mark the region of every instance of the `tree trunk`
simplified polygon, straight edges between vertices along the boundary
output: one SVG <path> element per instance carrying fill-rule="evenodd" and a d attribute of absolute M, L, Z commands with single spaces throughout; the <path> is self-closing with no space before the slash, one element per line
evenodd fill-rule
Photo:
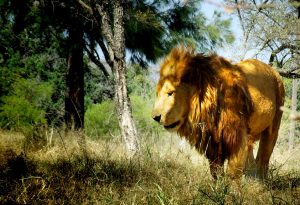
<path fill-rule="evenodd" d="M 129 155 L 132 156 L 137 153 L 139 149 L 139 145 L 138 141 L 136 128 L 132 117 L 131 107 L 129 97 L 128 97 L 126 81 L 124 67 L 125 67 L 125 63 L 123 59 L 115 59 L 113 63 L 114 70 L 115 70 L 114 74 L 115 86 L 115 101 L 117 109 L 119 124 L 126 149 L 129 151 Z"/>
<path fill-rule="evenodd" d="M 108 1 L 104 1 L 96 6 L 101 17 L 101 24 L 102 32 L 105 37 L 107 41 L 107 50 L 109 54 L 109 61 L 112 62 L 112 69 L 114 77 L 115 85 L 115 100 L 117 109 L 119 124 L 124 142 L 126 148 L 128 152 L 130 157 L 136 154 L 139 150 L 139 146 L 136 128 L 133 120 L 130 101 L 128 96 L 126 79 L 125 74 L 126 73 L 125 66 L 125 47 L 124 24 L 124 16 L 123 11 L 122 0 L 115 0 L 108 3 Z M 112 5 L 113 13 L 113 20 L 109 18 L 111 17 L 108 11 L 107 5 Z"/>
<path fill-rule="evenodd" d="M 73 27 L 69 29 L 69 34 L 68 41 L 69 45 L 68 58 L 68 63 L 66 79 L 66 85 L 65 106 L 65 122 L 68 129 L 80 129 L 84 127 L 84 81 L 83 58 L 83 30 L 79 28 Z"/>
<path fill-rule="evenodd" d="M 293 78 L 292 83 L 292 101 L 291 106 L 292 114 L 295 115 L 296 115 L 297 105 L 297 96 L 298 82 L 297 78 Z M 295 132 L 296 124 L 295 120 L 292 119 L 290 123 L 290 127 L 289 142 L 289 150 L 291 151 L 294 145 Z M 300 17 L 300 7 L 298 7 L 298 20 Z M 297 40 L 299 40 L 299 38 L 297 35 Z"/>
<path fill-rule="evenodd" d="M 297 86 L 298 88 L 297 82 L 298 84 L 297 79 L 294 78 L 292 82 L 292 104 L 291 106 L 292 114 L 296 113 L 297 105 Z M 295 132 L 295 122 L 296 124 L 295 120 L 291 120 L 290 125 L 289 142 L 289 150 L 292 150 L 294 144 Z"/>
<path fill-rule="evenodd" d="M 119 123 L 121 130 L 123 139 L 126 147 L 130 155 L 134 155 L 139 150 L 139 146 L 136 128 L 132 116 L 131 106 L 127 90 L 127 86 L 125 74 L 126 73 L 125 66 L 126 68 L 125 59 L 125 39 L 124 35 L 123 12 L 123 8 L 120 1 L 116 1 L 113 8 L 114 16 L 114 51 L 113 70 L 115 82 L 115 98 L 118 114 Z"/>

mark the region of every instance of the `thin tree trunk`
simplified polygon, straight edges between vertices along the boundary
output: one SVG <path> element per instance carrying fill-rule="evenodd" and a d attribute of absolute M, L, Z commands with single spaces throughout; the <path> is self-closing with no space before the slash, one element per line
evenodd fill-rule
<path fill-rule="evenodd" d="M 138 151 L 139 147 L 138 146 L 137 133 L 135 125 L 132 116 L 130 101 L 128 96 L 126 79 L 125 74 L 126 73 L 125 66 L 126 66 L 125 61 L 125 39 L 124 35 L 123 12 L 123 8 L 120 1 L 116 1 L 113 8 L 114 16 L 114 50 L 115 54 L 113 63 L 113 67 L 115 82 L 115 88 L 117 107 L 118 111 L 119 123 L 124 141 L 126 147 L 130 154 L 130 155 L 134 155 Z"/>
<path fill-rule="evenodd" d="M 102 31 L 107 41 L 108 45 L 108 51 L 111 63 L 113 61 L 112 68 L 115 84 L 115 99 L 120 127 L 125 146 L 128 152 L 130 157 L 136 154 L 139 150 L 139 145 L 138 141 L 137 132 L 132 116 L 131 106 L 127 90 L 127 86 L 125 74 L 126 73 L 125 66 L 125 47 L 124 24 L 123 20 L 124 16 L 121 0 L 116 0 L 111 2 L 113 5 L 113 20 L 109 19 L 108 13 L 104 6 L 101 3 L 96 6 L 101 16 L 102 24 Z"/>
<path fill-rule="evenodd" d="M 297 90 L 298 84 L 297 79 L 294 78 L 292 82 L 292 106 L 291 104 L 292 113 L 296 113 L 297 105 Z M 293 150 L 292 149 L 294 145 L 295 131 L 295 122 L 296 124 L 295 120 L 291 120 L 290 125 L 289 142 L 289 150 Z"/>
<path fill-rule="evenodd" d="M 65 108 L 65 122 L 68 129 L 82 129 L 84 126 L 84 81 L 83 58 L 83 30 L 79 28 L 74 27 L 69 29 L 69 39 L 68 68 L 66 78 L 66 85 Z"/>
<path fill-rule="evenodd" d="M 115 72 L 114 74 L 115 84 L 115 101 L 117 109 L 119 124 L 126 149 L 129 151 L 129 155 L 132 156 L 139 150 L 139 147 L 136 128 L 133 120 L 132 115 L 131 107 L 129 97 L 128 97 L 126 81 L 124 67 L 125 67 L 125 63 L 123 59 L 115 59 L 113 64 Z"/>

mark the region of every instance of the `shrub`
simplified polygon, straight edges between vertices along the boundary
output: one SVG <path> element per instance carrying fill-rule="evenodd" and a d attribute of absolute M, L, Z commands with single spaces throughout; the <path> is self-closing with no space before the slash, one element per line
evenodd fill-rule
<path fill-rule="evenodd" d="M 115 112 L 114 107 L 113 101 L 105 101 L 99 104 L 92 104 L 87 110 L 85 114 L 85 130 L 87 135 L 93 138 L 101 136 L 101 138 L 106 137 L 110 134 L 117 134 L 118 132 L 118 120 Z"/>
<path fill-rule="evenodd" d="M 52 93 L 52 88 L 50 84 L 42 82 L 38 82 L 32 79 L 19 79 L 12 85 L 12 90 L 9 95 L 2 97 L 3 104 L 0 108 L 0 126 L 4 128 L 12 129 L 20 131 L 30 131 L 35 127 L 46 123 L 45 115 L 45 111 L 48 103 L 50 102 Z"/>
<path fill-rule="evenodd" d="M 89 107 L 85 114 L 85 130 L 87 135 L 93 138 L 101 136 L 101 138 L 105 138 L 111 135 L 120 134 L 118 121 L 113 101 L 105 101 L 100 104 L 94 104 Z M 134 95 L 135 96 L 131 96 L 131 100 L 133 112 L 133 117 L 135 121 L 138 131 L 143 133 L 150 134 L 153 132 L 158 132 L 160 128 L 151 118 L 152 102 L 142 97 Z"/>
<path fill-rule="evenodd" d="M 144 69 L 138 65 L 134 64 L 135 65 L 130 65 L 127 71 L 128 89 L 128 91 L 130 95 L 134 95 L 141 96 L 145 98 L 151 98 L 152 92 L 153 90 L 154 92 L 154 86 L 153 82 L 151 82 L 150 78 L 149 71 Z"/>
<path fill-rule="evenodd" d="M 149 133 L 156 132 L 160 131 L 161 127 L 151 118 L 151 114 L 153 103 L 153 101 L 139 96 L 133 95 L 135 96 L 131 96 L 132 107 L 133 111 L 133 117 L 135 121 L 138 131 L 144 133 Z"/>

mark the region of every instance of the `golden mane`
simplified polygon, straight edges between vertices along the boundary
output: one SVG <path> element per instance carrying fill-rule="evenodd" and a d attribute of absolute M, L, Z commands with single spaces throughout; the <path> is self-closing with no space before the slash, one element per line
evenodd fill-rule
<path fill-rule="evenodd" d="M 178 130 L 179 135 L 186 137 L 188 141 L 196 147 L 201 153 L 205 153 L 209 159 L 213 159 L 218 155 L 222 155 L 222 161 L 232 152 L 235 152 L 241 142 L 241 135 L 247 127 L 247 121 L 252 111 L 252 106 L 251 99 L 246 82 L 245 78 L 238 68 L 223 58 L 213 54 L 211 55 L 196 54 L 192 49 L 187 49 L 180 47 L 173 49 L 167 59 L 166 63 L 172 62 L 177 65 L 174 73 L 170 76 L 170 72 L 165 70 L 168 66 L 162 66 L 161 76 L 171 77 L 178 83 L 188 83 L 196 86 L 196 91 L 193 95 L 190 101 L 190 111 L 187 119 L 183 126 Z M 216 150 L 216 144 L 222 145 Z M 169 72 L 169 75 L 164 74 Z M 224 134 L 227 137 L 223 138 Z"/>

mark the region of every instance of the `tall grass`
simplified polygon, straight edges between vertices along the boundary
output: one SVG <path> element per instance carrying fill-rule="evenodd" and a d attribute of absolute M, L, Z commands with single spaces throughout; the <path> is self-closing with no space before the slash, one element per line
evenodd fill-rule
<path fill-rule="evenodd" d="M 179 146 L 180 139 L 176 136 L 168 133 L 157 134 L 153 133 L 142 138 L 142 150 L 139 156 L 132 160 L 126 159 L 120 136 L 108 140 L 98 139 L 87 139 L 85 143 L 78 143 L 83 133 L 71 133 L 65 137 L 58 131 L 54 133 L 52 146 L 44 146 L 37 150 L 24 149 L 25 136 L 16 133 L 0 131 L 0 203 L 5 204 L 128 204 L 300 204 L 300 177 L 299 164 L 295 163 L 300 160 L 299 146 L 291 153 L 282 149 L 276 149 L 271 163 L 270 178 L 264 183 L 245 176 L 240 183 L 233 187 L 231 180 L 224 178 L 213 181 L 210 175 L 207 160 L 188 145 Z"/>

